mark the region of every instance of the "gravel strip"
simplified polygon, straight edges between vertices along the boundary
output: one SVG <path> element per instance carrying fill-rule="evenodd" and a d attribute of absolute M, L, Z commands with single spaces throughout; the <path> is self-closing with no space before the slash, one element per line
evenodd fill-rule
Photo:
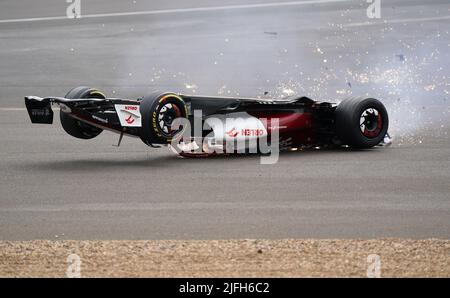
<path fill-rule="evenodd" d="M 367 255 L 376 254 L 381 258 L 381 277 L 450 277 L 450 240 L 429 239 L 425 240 L 389 239 L 365 240 L 287 240 L 221 240 L 215 241 L 191 240 L 185 241 L 177 240 L 125 241 L 50 241 L 46 240 L 26 241 L 0 241 L 0 277 L 65 277 L 68 266 L 67 257 L 71 254 L 77 254 L 81 259 L 81 277 L 339 277 L 366 277 L 369 263 Z"/>

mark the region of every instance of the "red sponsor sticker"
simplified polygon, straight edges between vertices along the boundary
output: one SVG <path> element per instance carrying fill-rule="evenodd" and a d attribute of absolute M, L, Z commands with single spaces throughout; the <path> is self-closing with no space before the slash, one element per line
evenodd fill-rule
<path fill-rule="evenodd" d="M 132 116 L 131 114 L 127 119 L 124 120 L 129 124 L 132 124 L 135 120 Z"/>
<path fill-rule="evenodd" d="M 232 137 L 236 137 L 238 134 L 238 130 L 237 132 L 235 128 L 233 128 L 227 132 L 225 133 L 229 136 Z"/>

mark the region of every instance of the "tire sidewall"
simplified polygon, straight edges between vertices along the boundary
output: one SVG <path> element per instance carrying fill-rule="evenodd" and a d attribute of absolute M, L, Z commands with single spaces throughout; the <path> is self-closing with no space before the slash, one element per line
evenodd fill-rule
<path fill-rule="evenodd" d="M 141 137 L 142 141 L 148 145 L 153 144 L 167 144 L 172 141 L 173 137 L 163 132 L 159 125 L 158 118 L 159 113 L 162 107 L 167 104 L 170 103 L 177 105 L 181 112 L 181 117 L 186 118 L 188 114 L 186 105 L 183 99 L 175 93 L 169 92 L 159 92 L 157 91 L 143 98 L 140 104 L 140 110 L 142 121 Z"/>
<path fill-rule="evenodd" d="M 388 130 L 389 122 L 387 111 L 383 104 L 375 98 L 367 98 L 365 99 L 352 99 L 344 101 L 339 105 L 336 112 L 337 132 L 342 141 L 353 147 L 360 148 L 369 148 L 377 145 L 382 141 Z M 367 137 L 361 132 L 360 125 L 360 118 L 363 112 L 370 108 L 374 108 L 381 114 L 382 126 L 380 133 L 376 137 L 372 138 Z"/>
<path fill-rule="evenodd" d="M 66 113 L 61 110 L 60 113 L 60 121 L 63 128 L 68 134 L 76 138 L 83 139 L 91 139 L 99 135 L 102 131 L 102 129 L 96 127 L 86 123 L 84 123 L 72 117 Z M 94 91 L 98 94 L 102 94 L 98 89 L 92 88 L 84 86 L 80 86 L 72 89 L 65 95 L 65 98 L 71 99 L 82 98 L 88 98 Z"/>

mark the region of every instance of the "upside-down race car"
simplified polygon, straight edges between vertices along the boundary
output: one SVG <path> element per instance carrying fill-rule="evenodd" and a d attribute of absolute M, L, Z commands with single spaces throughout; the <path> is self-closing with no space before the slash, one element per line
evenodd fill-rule
<path fill-rule="evenodd" d="M 278 144 L 284 148 L 296 148 L 326 146 L 347 146 L 355 148 L 370 148 L 383 142 L 388 130 L 388 114 L 383 104 L 378 100 L 371 98 L 362 99 L 358 98 L 347 99 L 338 104 L 315 101 L 306 97 L 283 99 L 234 98 L 185 95 L 167 92 L 156 92 L 139 99 L 130 99 L 108 98 L 99 90 L 87 87 L 77 87 L 68 92 L 65 97 L 46 97 L 26 96 L 25 103 L 32 123 L 52 124 L 53 120 L 52 104 L 59 104 L 61 125 L 68 134 L 79 139 L 91 139 L 97 136 L 104 130 L 109 130 L 120 134 L 119 145 L 124 135 L 138 137 L 146 144 L 153 147 L 160 145 L 177 145 L 181 156 L 202 156 L 214 153 L 235 153 L 236 147 L 230 148 L 227 144 L 243 141 L 248 150 L 252 140 L 268 139 L 276 136 Z M 189 141 L 179 136 L 190 135 Z"/>

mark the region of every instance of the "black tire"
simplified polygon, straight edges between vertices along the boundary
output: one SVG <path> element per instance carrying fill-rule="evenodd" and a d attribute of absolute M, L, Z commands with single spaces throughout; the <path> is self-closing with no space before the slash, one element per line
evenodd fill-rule
<path fill-rule="evenodd" d="M 60 110 L 60 118 L 61 124 L 64 130 L 70 135 L 76 138 L 83 139 L 91 139 L 99 135 L 102 131 L 102 129 L 96 127 L 83 122 L 76 119 L 70 116 L 71 115 Z M 99 90 L 92 88 L 82 86 L 74 88 L 67 93 L 65 97 L 70 99 L 83 98 L 106 98 Z"/>
<path fill-rule="evenodd" d="M 186 105 L 183 99 L 175 93 L 165 92 L 166 93 L 159 92 L 155 92 L 145 97 L 144 97 L 140 103 L 140 111 L 142 119 L 141 140 L 148 145 L 155 144 L 169 144 L 172 140 L 181 130 L 173 131 L 170 129 L 170 125 L 175 118 L 187 118 L 188 113 Z M 162 120 L 164 123 L 160 124 Z M 161 116 L 164 119 L 160 119 Z"/>
<path fill-rule="evenodd" d="M 366 148 L 370 148 L 379 144 L 384 138 L 387 132 L 389 124 L 388 114 L 385 107 L 379 100 L 371 98 L 361 99 L 363 98 L 353 98 L 342 101 L 335 110 L 336 119 L 335 123 L 336 127 L 336 133 L 344 145 L 349 145 L 350 147 L 363 149 Z"/>

